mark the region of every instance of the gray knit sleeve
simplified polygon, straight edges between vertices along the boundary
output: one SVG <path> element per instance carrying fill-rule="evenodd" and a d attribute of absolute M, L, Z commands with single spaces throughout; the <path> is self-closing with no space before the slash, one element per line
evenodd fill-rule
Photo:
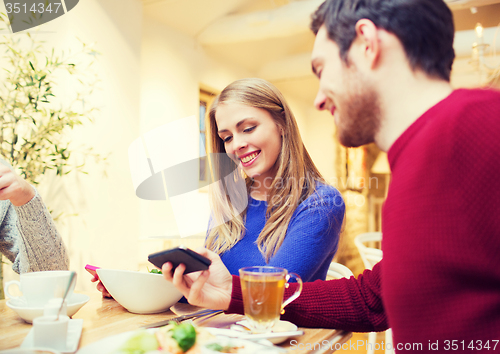
<path fill-rule="evenodd" d="M 9 200 L 0 200 L 0 250 L 2 254 L 14 263 L 19 253 L 19 239 L 20 239 L 16 224 L 17 220 L 17 215 L 15 215 L 14 207 Z M 18 265 L 14 268 L 18 273 Z"/>
<path fill-rule="evenodd" d="M 13 270 L 19 273 L 48 270 L 67 270 L 69 267 L 69 260 L 65 246 L 57 230 L 50 214 L 43 202 L 41 197 L 36 191 L 36 195 L 27 203 L 19 207 L 15 207 L 8 201 L 7 209 L 1 226 L 0 235 L 1 240 L 0 247 L 2 251 L 13 263 Z"/>

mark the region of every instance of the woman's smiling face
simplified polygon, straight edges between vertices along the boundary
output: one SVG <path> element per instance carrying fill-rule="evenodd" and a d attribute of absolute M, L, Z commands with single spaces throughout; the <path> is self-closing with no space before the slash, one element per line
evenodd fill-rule
<path fill-rule="evenodd" d="M 281 129 L 275 122 L 270 113 L 266 110 L 237 103 L 228 103 L 220 103 L 216 110 L 215 118 L 219 137 L 223 140 L 226 152 L 241 165 L 243 169 L 248 176 L 261 182 L 269 185 L 271 181 L 266 181 L 266 177 L 274 179 L 278 168 L 276 162 L 281 150 L 282 142 Z"/>

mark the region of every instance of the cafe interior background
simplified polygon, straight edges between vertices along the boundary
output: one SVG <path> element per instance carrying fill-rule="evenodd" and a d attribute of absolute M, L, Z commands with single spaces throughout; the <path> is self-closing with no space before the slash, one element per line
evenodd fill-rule
<path fill-rule="evenodd" d="M 107 159 L 99 160 L 87 157 L 83 172 L 72 172 L 61 177 L 48 173 L 37 187 L 53 215 L 59 215 L 57 225 L 68 249 L 71 262 L 70 268 L 78 272 L 77 292 L 95 289 L 83 267 L 87 264 L 110 268 L 147 271 L 147 254 L 182 244 L 193 248 L 203 244 L 203 232 L 181 240 L 170 200 L 144 200 L 137 197 L 129 165 L 129 146 L 149 132 L 183 117 L 202 114 L 211 98 L 232 81 L 246 77 L 261 77 L 275 84 L 284 94 L 296 116 L 305 145 L 324 177 L 342 192 L 347 206 L 345 226 L 336 260 L 346 265 L 357 275 L 365 269 L 352 240 L 355 236 L 367 231 L 380 231 L 380 212 L 390 181 L 390 172 L 385 154 L 373 145 L 347 150 L 337 142 L 333 119 L 328 112 L 317 112 L 312 104 L 319 84 L 311 72 L 309 59 L 314 37 L 308 28 L 309 16 L 323 0 L 82 0 L 66 15 L 29 31 L 37 38 L 45 41 L 44 46 L 56 53 L 79 47 L 81 41 L 93 44 L 98 54 L 88 73 L 99 77 L 93 94 L 85 97 L 86 103 L 99 109 L 92 121 L 68 131 L 72 146 L 92 147 L 94 153 Z M 493 52 L 494 42 L 500 52 L 500 0 L 449 0 L 448 4 L 454 13 L 456 31 L 455 44 L 456 55 L 451 80 L 454 87 L 500 86 L 500 60 Z M 178 148 L 165 154 L 181 154 L 194 147 L 198 151 L 202 126 L 193 138 L 178 133 L 171 142 Z M 4 282 L 18 278 L 8 263 L 3 265 Z M 198 191 L 200 200 L 207 200 L 206 187 Z M 59 91 L 71 90 L 61 77 Z M 74 155 L 71 164 L 82 164 L 82 156 Z M 201 170 L 199 180 L 206 178 Z M 201 222 L 193 216 L 193 224 Z"/>

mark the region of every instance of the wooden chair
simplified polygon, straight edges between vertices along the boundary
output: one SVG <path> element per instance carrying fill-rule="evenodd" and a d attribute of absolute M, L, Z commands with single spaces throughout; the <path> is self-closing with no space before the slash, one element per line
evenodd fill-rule
<path fill-rule="evenodd" d="M 349 278 L 354 275 L 353 274 L 349 268 L 339 263 L 333 262 L 332 262 L 329 267 L 327 274 L 328 277 L 335 279 L 339 279 L 344 277 Z"/>

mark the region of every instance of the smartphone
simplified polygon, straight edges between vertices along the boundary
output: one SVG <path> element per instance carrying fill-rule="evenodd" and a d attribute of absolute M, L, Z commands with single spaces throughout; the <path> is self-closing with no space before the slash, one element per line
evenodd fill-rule
<path fill-rule="evenodd" d="M 148 256 L 148 260 L 157 267 L 161 269 L 164 263 L 168 262 L 172 263 L 174 269 L 181 263 L 186 266 L 184 273 L 185 274 L 198 271 L 207 270 L 212 262 L 209 259 L 195 252 L 190 249 L 183 246 L 151 254 Z"/>
<path fill-rule="evenodd" d="M 87 264 L 85 267 L 86 270 L 95 277 L 99 278 L 98 277 L 96 270 L 100 268 L 101 267 L 98 267 Z"/>

